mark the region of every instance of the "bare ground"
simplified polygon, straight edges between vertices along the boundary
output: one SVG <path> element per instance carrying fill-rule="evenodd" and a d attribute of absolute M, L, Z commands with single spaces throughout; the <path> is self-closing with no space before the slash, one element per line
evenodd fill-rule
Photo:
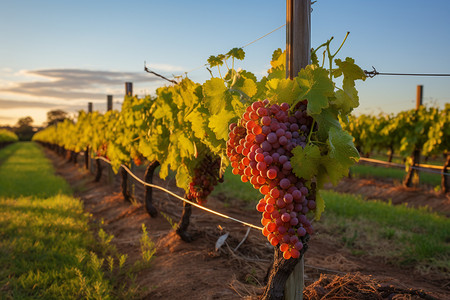
<path fill-rule="evenodd" d="M 107 175 L 98 183 L 93 182 L 93 176 L 80 166 L 69 163 L 52 152 L 46 151 L 47 156 L 52 160 L 59 175 L 65 178 L 75 190 L 75 195 L 83 201 L 86 211 L 92 214 L 92 222 L 97 223 L 104 221 L 103 229 L 114 236 L 113 243 L 119 251 L 128 255 L 130 264 L 140 258 L 140 249 L 141 225 L 145 224 L 151 238 L 157 245 L 157 252 L 150 268 L 140 271 L 135 282 L 141 287 L 141 299 L 257 299 L 263 290 L 265 275 L 272 261 L 273 249 L 262 234 L 253 229 L 238 250 L 233 251 L 245 235 L 247 228 L 237 223 L 217 217 L 194 208 L 189 229 L 196 239 L 191 243 L 184 243 L 174 232 L 169 221 L 176 222 L 181 218 L 182 202 L 154 189 L 154 203 L 158 210 L 166 215 L 150 218 L 141 203 L 144 190 L 136 186 L 136 203 L 132 204 L 125 202 L 120 192 L 120 180 L 116 175 L 112 183 L 107 182 Z M 420 275 L 410 268 L 400 268 L 370 257 L 353 256 L 348 250 L 318 236 L 312 236 L 305 258 L 306 284 L 312 284 L 323 274 L 339 275 L 343 276 L 347 273 L 360 272 L 383 284 L 408 289 L 422 289 L 428 294 L 440 299 L 450 299 L 450 283 L 447 278 Z M 228 208 L 219 199 L 209 198 L 207 207 L 254 224 L 259 224 L 259 213 L 255 210 L 245 210 L 238 206 L 239 200 Z M 153 182 L 182 195 L 182 191 L 175 187 L 173 178 L 162 182 L 156 175 Z M 349 189 L 344 192 L 362 193 L 358 190 L 371 190 L 365 185 L 374 185 L 357 179 L 350 185 L 361 186 L 351 191 L 348 183 L 342 185 Z M 216 252 L 215 244 L 219 236 L 227 232 L 230 234 L 224 245 Z M 448 211 L 448 198 L 443 206 L 436 201 L 436 209 Z M 408 202 L 420 204 L 411 198 L 420 194 L 415 190 Z M 381 186 L 386 193 L 397 188 Z M 428 196 L 423 196 L 424 201 L 429 204 Z M 398 199 L 404 191 L 393 198 Z"/>

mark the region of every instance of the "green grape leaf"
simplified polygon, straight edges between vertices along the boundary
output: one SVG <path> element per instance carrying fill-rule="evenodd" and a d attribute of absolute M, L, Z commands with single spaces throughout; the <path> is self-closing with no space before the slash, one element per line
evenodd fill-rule
<path fill-rule="evenodd" d="M 343 61 L 339 59 L 335 59 L 335 63 L 339 67 L 333 71 L 333 75 L 336 77 L 343 75 L 346 80 L 351 81 L 353 82 L 353 86 L 354 86 L 354 81 L 360 79 L 364 81 L 366 78 L 366 76 L 363 70 L 357 65 L 355 63 L 354 59 L 348 57 Z"/>
<path fill-rule="evenodd" d="M 343 89 L 336 92 L 336 99 L 333 104 L 337 106 L 337 109 L 341 110 L 344 115 L 348 114 L 355 108 L 359 106 L 359 100 L 358 93 L 355 87 L 355 80 L 362 79 L 360 80 L 365 80 L 366 76 L 364 72 L 360 67 L 355 64 L 353 59 L 348 57 L 343 61 L 336 58 L 335 62 L 338 68 L 334 70 L 333 75 L 336 77 L 344 76 L 343 83 Z"/>
<path fill-rule="evenodd" d="M 241 91 L 247 95 L 249 97 L 253 97 L 257 92 L 257 86 L 254 80 L 247 78 L 238 75 L 238 77 L 235 83 L 232 88 L 237 89 Z"/>
<path fill-rule="evenodd" d="M 223 60 L 225 57 L 224 55 L 218 54 L 220 55 L 216 56 L 211 55 L 207 60 L 207 61 L 211 68 L 212 67 L 219 66 L 223 65 Z"/>
<path fill-rule="evenodd" d="M 222 111 L 227 105 L 227 100 L 226 93 L 228 90 L 223 79 L 217 78 L 213 78 L 203 83 L 203 90 L 204 102 L 209 111 L 212 115 L 216 114 Z"/>
<path fill-rule="evenodd" d="M 285 102 L 291 105 L 297 100 L 300 93 L 299 85 L 293 80 L 287 79 L 271 79 L 266 82 L 267 94 L 267 98 L 278 103 Z"/>
<path fill-rule="evenodd" d="M 232 121 L 234 119 L 238 117 L 234 111 L 224 110 L 223 110 L 217 114 L 210 117 L 209 122 L 209 127 L 215 134 L 217 139 L 220 140 L 225 140 L 225 142 L 228 138 L 228 133 L 229 125 Z"/>
<path fill-rule="evenodd" d="M 286 58 L 285 51 L 281 50 L 281 48 L 279 48 L 275 50 L 272 55 L 272 61 L 270 62 L 272 69 L 275 69 L 280 67 L 284 69 L 285 67 L 286 62 Z"/>
<path fill-rule="evenodd" d="M 321 215 L 325 209 L 325 202 L 322 196 L 321 195 L 320 191 L 317 191 L 316 194 L 316 205 L 315 216 L 315 220 L 320 220 Z"/>
<path fill-rule="evenodd" d="M 187 192 L 189 191 L 189 185 L 192 180 L 192 178 L 189 173 L 189 171 L 185 165 L 181 164 L 178 168 L 176 172 L 176 176 L 175 177 L 177 186 L 184 189 L 186 193 Z"/>
<path fill-rule="evenodd" d="M 314 115 L 314 119 L 317 123 L 318 127 L 318 131 L 317 133 L 319 140 L 325 141 L 328 137 L 329 132 L 331 128 L 336 128 L 341 129 L 341 126 L 337 118 L 336 112 L 332 109 L 331 108 L 327 108 L 322 110 L 320 114 L 316 115 Z"/>
<path fill-rule="evenodd" d="M 205 138 L 206 134 L 205 128 L 207 125 L 208 121 L 206 117 L 197 109 L 193 109 L 185 118 L 185 120 L 191 123 L 191 127 L 196 138 L 201 139 Z"/>
<path fill-rule="evenodd" d="M 359 161 L 359 154 L 353 143 L 353 138 L 350 134 L 343 130 L 335 127 L 331 127 L 329 133 L 329 137 L 328 144 L 330 149 L 327 158 L 325 165 L 330 180 L 335 186 L 342 177 L 347 175 L 349 167 Z"/>
<path fill-rule="evenodd" d="M 243 60 L 245 57 L 245 53 L 243 49 L 241 48 L 233 48 L 226 54 L 226 58 L 230 58 L 229 57 L 235 58 L 239 60 Z"/>
<path fill-rule="evenodd" d="M 192 157 L 195 153 L 195 147 L 194 143 L 191 138 L 187 135 L 190 131 L 181 129 L 175 133 L 170 136 L 170 139 L 172 143 L 172 145 L 177 145 L 178 147 L 181 158 L 187 158 Z"/>
<path fill-rule="evenodd" d="M 318 175 L 322 157 L 320 150 L 318 146 L 312 144 L 308 144 L 304 149 L 300 146 L 295 147 L 292 151 L 293 156 L 292 156 L 290 161 L 292 166 L 293 172 L 297 177 L 302 178 L 311 178 Z"/>
<path fill-rule="evenodd" d="M 297 100 L 293 105 L 300 101 L 308 99 L 307 112 L 310 115 L 316 115 L 329 106 L 329 97 L 334 97 L 334 84 L 328 76 L 328 72 L 326 69 L 313 65 L 309 65 L 300 71 L 296 79 L 301 90 Z"/>

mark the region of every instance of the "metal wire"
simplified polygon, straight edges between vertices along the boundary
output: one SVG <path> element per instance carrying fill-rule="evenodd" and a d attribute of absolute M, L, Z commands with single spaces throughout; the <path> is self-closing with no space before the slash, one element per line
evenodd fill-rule
<path fill-rule="evenodd" d="M 385 165 L 402 168 L 405 168 L 405 165 L 396 163 L 388 162 L 383 161 L 374 159 L 360 157 L 360 161 L 364 161 L 372 163 Z M 417 166 L 411 166 L 412 169 L 421 170 L 421 171 L 426 172 L 444 175 L 449 177 L 450 173 L 445 172 L 433 170 L 429 168 L 425 167 Z"/>
<path fill-rule="evenodd" d="M 263 230 L 263 228 L 240 220 L 227 215 L 223 214 L 202 206 L 194 202 L 188 200 L 176 194 L 171 191 L 157 185 L 151 184 L 146 182 L 142 180 L 133 173 L 132 172 L 128 167 L 122 164 L 121 163 L 121 167 L 123 167 L 127 172 L 129 174 L 137 181 L 145 186 L 147 186 L 158 189 L 165 192 L 182 201 L 183 201 L 203 210 L 224 218 L 234 221 L 255 229 L 259 230 Z M 98 156 L 93 159 L 100 159 L 104 161 L 109 164 L 111 164 L 111 162 L 107 159 L 103 157 L 99 156 Z"/>
<path fill-rule="evenodd" d="M 372 65 L 373 70 L 371 71 L 364 70 L 365 75 L 371 78 L 375 77 L 377 75 L 383 75 L 402 76 L 425 76 L 444 77 L 449 77 L 450 75 L 450 74 L 440 73 L 396 73 L 382 72 L 378 72 Z"/>
<path fill-rule="evenodd" d="M 284 24 L 280 26 L 266 34 L 258 38 L 253 41 L 248 43 L 241 47 L 242 48 L 244 48 L 256 42 L 269 35 L 282 28 L 286 26 L 286 24 Z M 209 65 L 210 64 L 206 63 L 192 69 L 183 73 L 183 74 L 187 74 L 191 72 L 199 69 L 203 67 L 205 67 Z M 182 76 L 180 75 L 178 76 L 173 76 L 176 77 Z"/>

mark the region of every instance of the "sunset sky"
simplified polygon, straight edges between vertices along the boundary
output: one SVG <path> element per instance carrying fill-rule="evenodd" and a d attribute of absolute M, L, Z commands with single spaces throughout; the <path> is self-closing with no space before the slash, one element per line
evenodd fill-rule
<path fill-rule="evenodd" d="M 37 126 L 46 121 L 46 111 L 58 108 L 73 113 L 80 109 L 86 109 L 89 101 L 94 102 L 94 109 L 104 111 L 106 107 L 106 94 L 114 94 L 114 108 L 120 108 L 124 92 L 124 81 L 134 82 L 134 93 L 141 96 L 154 92 L 156 88 L 167 83 L 143 71 L 144 60 L 151 69 L 168 77 L 178 75 L 203 65 L 209 56 L 225 52 L 234 47 L 240 47 L 285 24 L 285 0 L 177 1 L 119 1 L 107 0 L 49 1 L 0 0 L 0 125 L 14 125 L 20 117 L 31 116 Z M 338 57 L 352 56 L 363 69 L 371 70 L 373 66 L 380 72 L 425 73 L 450 73 L 450 0 L 424 1 L 395 1 L 319 0 L 313 5 L 312 20 L 312 46 L 316 47 L 331 37 L 335 36 L 334 49 L 338 48 L 347 31 L 351 34 Z M 450 101 L 450 77 L 407 77 L 379 76 L 358 84 L 360 95 L 360 107 L 355 110 L 355 114 L 385 112 L 389 113 L 414 108 L 417 84 L 424 84 L 424 103 L 442 106 Z M 267 71 L 272 53 L 277 48 L 285 49 L 285 29 L 283 28 L 245 48 L 247 58 L 236 66 L 253 72 L 260 78 Z M 188 73 L 190 79 L 201 83 L 210 78 L 209 72 L 203 67 Z"/>

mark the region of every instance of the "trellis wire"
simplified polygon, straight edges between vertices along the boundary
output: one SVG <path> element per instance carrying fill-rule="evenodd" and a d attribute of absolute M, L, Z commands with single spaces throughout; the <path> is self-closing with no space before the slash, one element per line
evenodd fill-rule
<path fill-rule="evenodd" d="M 203 210 L 221 217 L 227 219 L 240 223 L 244 225 L 261 231 L 263 228 L 232 217 L 215 211 L 188 200 L 176 194 L 169 190 L 157 185 L 148 183 L 142 180 L 133 173 L 131 171 L 126 165 L 122 164 L 121 165 L 127 172 L 129 174 L 137 181 L 145 186 L 147 186 L 158 189 L 165 192 L 182 201 L 183 201 Z M 112 164 L 109 160 L 101 156 L 98 156 L 93 159 L 100 159 L 104 161 L 109 164 Z"/>

